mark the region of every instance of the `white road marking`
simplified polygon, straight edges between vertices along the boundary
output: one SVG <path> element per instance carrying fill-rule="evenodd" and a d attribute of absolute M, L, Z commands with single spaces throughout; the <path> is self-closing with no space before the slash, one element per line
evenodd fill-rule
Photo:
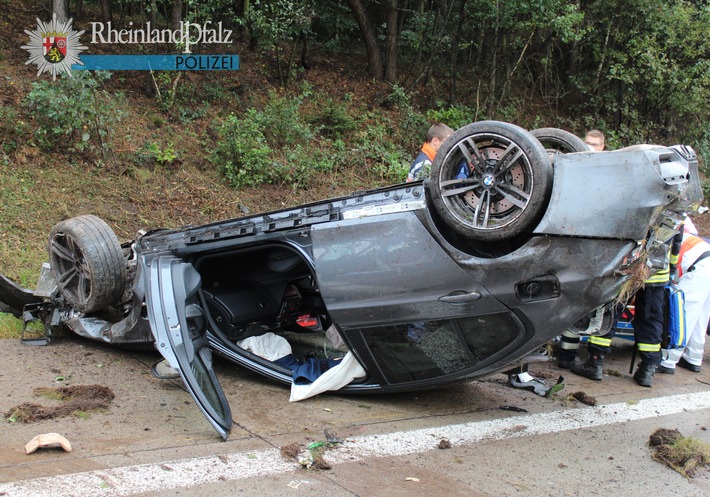
<path fill-rule="evenodd" d="M 498 419 L 353 438 L 328 451 L 325 456 L 330 465 L 380 457 L 397 456 L 434 450 L 441 439 L 447 439 L 455 446 L 490 440 L 500 440 L 523 436 L 538 435 L 601 426 L 706 409 L 710 409 L 710 391 L 641 400 L 634 404 L 624 403 L 569 409 L 555 412 L 515 416 Z M 48 497 L 72 495 L 115 496 L 129 496 L 139 493 L 200 485 L 215 482 L 281 474 L 296 471 L 299 466 L 282 458 L 278 448 L 258 451 L 197 458 L 100 470 L 0 484 L 0 495 L 8 497 Z"/>

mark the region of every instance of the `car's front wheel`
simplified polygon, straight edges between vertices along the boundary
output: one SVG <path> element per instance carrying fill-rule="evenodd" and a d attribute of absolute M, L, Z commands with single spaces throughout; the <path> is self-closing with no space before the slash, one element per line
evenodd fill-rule
<path fill-rule="evenodd" d="M 430 184 L 432 202 L 439 215 L 456 232 L 476 241 L 491 242 L 508 239 L 532 230 L 544 211 L 552 185 L 552 168 L 549 157 L 540 142 L 524 129 L 509 123 L 494 121 L 483 121 L 463 126 L 442 144 L 433 163 Z"/>
<path fill-rule="evenodd" d="M 82 215 L 61 222 L 54 226 L 50 234 L 48 247 L 49 251 L 50 266 L 62 295 L 69 304 L 78 311 L 89 313 L 97 311 L 117 302 L 123 294 L 126 284 L 126 266 L 120 243 L 112 229 L 101 219 L 92 215 Z"/>

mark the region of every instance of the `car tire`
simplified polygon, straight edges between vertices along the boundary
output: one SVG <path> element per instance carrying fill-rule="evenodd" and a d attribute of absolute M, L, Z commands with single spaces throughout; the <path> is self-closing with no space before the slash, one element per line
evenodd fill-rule
<path fill-rule="evenodd" d="M 590 148 L 581 138 L 567 131 L 556 128 L 539 128 L 530 132 L 544 147 L 552 159 L 558 153 L 564 153 L 589 152 Z"/>
<path fill-rule="evenodd" d="M 93 215 L 83 215 L 60 222 L 52 229 L 49 239 L 48 249 L 51 269 L 63 297 L 74 309 L 86 313 L 95 312 L 116 303 L 124 293 L 127 281 L 126 264 L 120 243 L 112 229 L 101 219 Z"/>
<path fill-rule="evenodd" d="M 495 121 L 482 121 L 463 126 L 443 143 L 434 160 L 429 185 L 433 206 L 446 224 L 458 233 L 472 240 L 483 242 L 494 242 L 509 239 L 533 230 L 543 213 L 550 196 L 553 172 L 549 157 L 541 143 L 527 131 L 513 124 Z M 455 180 L 463 161 L 469 165 L 466 170 L 470 177 Z"/>

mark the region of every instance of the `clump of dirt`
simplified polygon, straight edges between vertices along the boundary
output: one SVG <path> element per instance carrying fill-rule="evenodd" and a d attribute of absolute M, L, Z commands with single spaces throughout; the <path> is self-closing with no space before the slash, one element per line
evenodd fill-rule
<path fill-rule="evenodd" d="M 440 449 L 450 449 L 452 446 L 449 440 L 445 439 L 441 439 L 437 446 Z"/>
<path fill-rule="evenodd" d="M 280 452 L 281 456 L 285 459 L 293 460 L 297 460 L 297 457 L 301 449 L 301 445 L 297 443 L 293 443 L 288 445 L 280 447 Z"/>
<path fill-rule="evenodd" d="M 687 478 L 693 478 L 697 471 L 702 468 L 710 465 L 710 446 L 706 443 L 684 436 L 676 429 L 666 429 L 662 428 L 655 431 L 649 438 L 649 444 L 654 448 L 653 459 L 666 465 Z"/>
<path fill-rule="evenodd" d="M 317 450 L 315 451 L 311 451 L 313 458 L 313 462 L 312 467 L 322 470 L 329 470 L 333 467 L 324 459 L 323 454 L 324 450 Z"/>
<path fill-rule="evenodd" d="M 578 391 L 574 393 L 573 392 L 572 397 L 576 400 L 587 405 L 594 406 L 598 404 L 596 398 L 588 395 L 582 391 Z"/>
<path fill-rule="evenodd" d="M 45 406 L 34 403 L 26 402 L 12 408 L 4 416 L 16 422 L 28 423 L 68 416 L 78 412 L 85 413 L 108 408 L 115 396 L 110 388 L 99 385 L 77 385 L 52 388 L 39 388 L 34 390 L 34 394 L 61 401 L 61 404 L 53 406 Z"/>

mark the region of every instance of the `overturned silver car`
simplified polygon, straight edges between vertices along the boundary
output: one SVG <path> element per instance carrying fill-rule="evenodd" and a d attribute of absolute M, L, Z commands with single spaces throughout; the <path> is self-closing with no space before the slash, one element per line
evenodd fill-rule
<path fill-rule="evenodd" d="M 0 276 L 0 301 L 6 310 L 44 324 L 47 342 L 56 326 L 66 326 L 79 335 L 112 344 L 154 346 L 178 372 L 213 427 L 226 439 L 232 424 L 231 410 L 212 368 L 212 352 L 281 383 L 309 388 L 327 376 L 323 388 L 348 393 L 391 392 L 425 388 L 509 370 L 525 362 L 527 356 L 570 327 L 581 327 L 610 307 L 636 265 L 663 266 L 666 245 L 683 213 L 697 209 L 702 199 L 695 152 L 689 146 L 638 146 L 611 152 L 591 152 L 564 139 L 564 132 L 532 133 L 508 123 L 485 121 L 464 126 L 440 147 L 429 180 L 392 186 L 287 209 L 193 227 L 139 233 L 135 240 L 121 244 L 105 221 L 88 214 L 60 222 L 49 235 L 49 255 L 36 290 L 25 290 Z"/>

